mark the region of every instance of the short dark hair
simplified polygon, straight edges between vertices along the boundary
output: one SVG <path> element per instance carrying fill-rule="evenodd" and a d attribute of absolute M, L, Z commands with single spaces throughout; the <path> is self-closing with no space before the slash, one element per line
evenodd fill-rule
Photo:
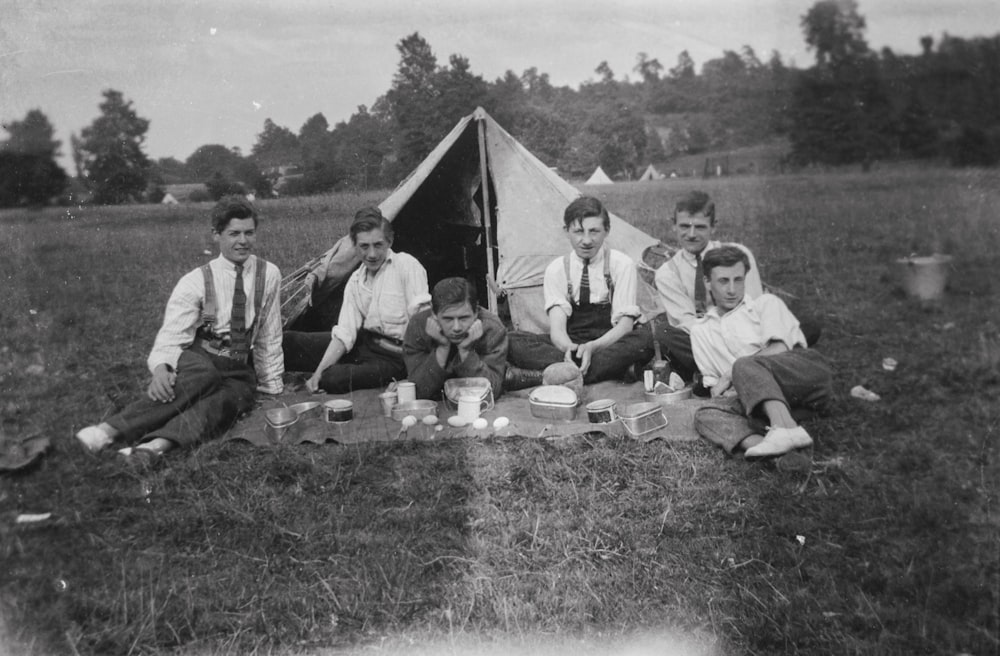
<path fill-rule="evenodd" d="M 714 203 L 706 192 L 695 190 L 687 193 L 677 201 L 673 213 L 673 222 L 677 223 L 677 216 L 679 212 L 684 212 L 688 214 L 702 214 L 710 219 L 710 224 L 715 225 L 715 207 Z"/>
<path fill-rule="evenodd" d="M 358 234 L 375 230 L 381 230 L 388 241 L 392 242 L 393 236 L 392 224 L 385 218 L 377 207 L 366 207 L 357 211 L 349 228 L 349 232 L 352 242 L 356 243 Z"/>
<path fill-rule="evenodd" d="M 581 196 L 570 203 L 566 208 L 564 212 L 564 227 L 568 229 L 573 223 L 580 222 L 587 218 L 594 217 L 600 217 L 606 230 L 610 232 L 610 217 L 608 211 L 597 197 Z"/>
<path fill-rule="evenodd" d="M 433 313 L 437 314 L 449 307 L 466 303 L 475 311 L 478 309 L 478 297 L 476 287 L 467 280 L 460 277 L 452 277 L 443 279 L 434 285 L 431 295 L 431 305 Z"/>
<path fill-rule="evenodd" d="M 702 258 L 702 268 L 705 276 L 710 278 L 712 269 L 719 267 L 726 267 L 733 266 L 741 261 L 745 267 L 745 273 L 749 272 L 751 267 L 748 256 L 744 250 L 732 244 L 724 244 L 716 248 L 709 250 Z"/>
<path fill-rule="evenodd" d="M 243 219 L 252 218 L 256 228 L 258 219 L 256 210 L 252 203 L 243 196 L 239 195 L 229 195 L 223 197 L 216 203 L 211 212 L 212 229 L 216 233 L 222 233 L 232 219 Z"/>

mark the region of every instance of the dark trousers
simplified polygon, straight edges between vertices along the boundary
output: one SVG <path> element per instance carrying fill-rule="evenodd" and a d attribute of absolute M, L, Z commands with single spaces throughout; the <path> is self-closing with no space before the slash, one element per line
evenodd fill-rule
<path fill-rule="evenodd" d="M 144 442 L 157 438 L 165 438 L 180 446 L 187 446 L 219 436 L 232 427 L 238 417 L 253 408 L 256 376 L 252 366 L 229 358 L 213 355 L 193 347 L 182 352 L 177 365 L 173 401 L 166 403 L 151 400 L 146 396 L 130 404 L 106 422 L 121 433 L 121 439 L 129 443 Z"/>
<path fill-rule="evenodd" d="M 662 355 L 670 362 L 671 370 L 676 372 L 686 381 L 691 381 L 698 370 L 693 354 L 690 334 L 682 329 L 671 326 L 665 316 L 661 315 L 654 320 L 655 339 L 660 345 Z"/>
<path fill-rule="evenodd" d="M 801 410 L 805 410 L 807 415 L 823 407 L 832 394 L 832 372 L 825 360 L 817 351 L 797 348 L 790 351 L 768 356 L 755 355 L 737 359 L 732 371 L 732 379 L 738 398 L 721 399 L 696 411 L 694 421 L 696 431 L 705 439 L 731 453 L 748 435 L 761 434 L 766 430 L 767 421 L 760 404 L 766 401 L 777 400 L 787 405 L 796 419 L 802 416 Z"/>
<path fill-rule="evenodd" d="M 355 390 L 382 387 L 394 380 L 403 380 L 406 376 L 406 369 L 401 350 L 397 353 L 384 348 L 376 342 L 374 335 L 367 331 L 361 331 L 354 348 L 343 356 L 338 363 L 326 369 L 321 376 L 320 388 L 329 393 L 342 394 Z M 307 332 L 287 331 L 282 338 L 286 370 L 312 373 L 320 363 L 332 338 L 330 332 Z"/>
<path fill-rule="evenodd" d="M 646 364 L 653 356 L 652 336 L 649 330 L 639 329 L 627 334 L 614 343 L 594 353 L 588 370 L 584 377 L 585 384 L 621 378 L 628 367 L 635 363 L 641 366 Z M 508 334 L 508 361 L 516 367 L 535 370 L 543 370 L 549 365 L 564 360 L 566 354 L 552 344 L 549 336 L 523 331 L 513 331 Z"/>

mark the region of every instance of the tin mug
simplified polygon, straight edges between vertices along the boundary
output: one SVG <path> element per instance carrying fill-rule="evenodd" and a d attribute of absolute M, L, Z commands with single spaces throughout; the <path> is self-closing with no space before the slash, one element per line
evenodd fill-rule
<path fill-rule="evenodd" d="M 416 400 L 416 394 L 415 383 L 406 380 L 397 382 L 396 393 L 397 391 L 397 403 L 403 404 L 401 403 L 411 402 Z"/>
<path fill-rule="evenodd" d="M 326 421 L 329 423 L 344 423 L 353 420 L 353 404 L 350 400 L 336 399 L 327 402 L 324 404 L 326 411 Z"/>

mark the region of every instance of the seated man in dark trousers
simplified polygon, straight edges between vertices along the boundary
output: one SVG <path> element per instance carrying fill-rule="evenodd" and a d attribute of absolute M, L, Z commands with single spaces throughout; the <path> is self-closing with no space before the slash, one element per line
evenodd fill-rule
<path fill-rule="evenodd" d="M 417 312 L 410 320 L 404 339 L 404 358 L 408 374 L 407 379 L 415 383 L 417 399 L 440 399 L 446 379 L 453 378 L 483 377 L 489 381 L 495 396 L 501 395 L 508 350 L 507 333 L 499 318 L 491 312 L 478 306 L 476 287 L 463 278 L 454 277 L 441 280 L 434 286 L 431 296 L 431 308 Z"/>
<path fill-rule="evenodd" d="M 755 299 L 746 296 L 745 289 L 749 260 L 745 252 L 736 246 L 723 245 L 707 253 L 702 262 L 709 291 L 714 303 L 700 320 L 691 325 L 692 348 L 699 370 L 717 405 L 700 408 L 695 415 L 695 428 L 704 438 L 731 453 L 742 449 L 747 460 L 778 456 L 813 444 L 812 438 L 793 416 L 793 409 L 813 410 L 821 408 L 832 394 L 832 373 L 822 356 L 808 348 L 798 321 L 779 297 L 766 293 Z"/>
<path fill-rule="evenodd" d="M 634 263 L 626 254 L 605 247 L 604 242 L 610 230 L 610 216 L 597 198 L 582 197 L 573 201 L 564 212 L 564 228 L 573 250 L 570 254 L 556 259 L 546 269 L 543 282 L 545 305 L 550 324 L 549 336 L 516 331 L 509 334 L 510 348 L 509 361 L 520 370 L 539 371 L 551 364 L 565 360 L 576 363 L 582 371 L 585 383 L 621 378 L 632 365 L 642 366 L 654 356 L 650 330 L 632 330 L 640 315 L 637 299 L 637 271 Z"/>
<path fill-rule="evenodd" d="M 405 253 L 392 251 L 393 232 L 391 223 L 385 219 L 377 208 L 369 207 L 357 212 L 349 230 L 352 242 L 362 263 L 346 282 L 342 305 L 337 323 L 329 333 L 286 331 L 283 343 L 286 369 L 296 371 L 314 371 L 305 384 L 310 391 L 323 390 L 330 393 L 346 393 L 356 389 L 375 388 L 406 377 L 402 346 L 410 309 L 420 297 L 428 294 L 426 270 L 415 258 Z"/>
<path fill-rule="evenodd" d="M 212 210 L 213 239 L 219 246 L 221 256 L 183 276 L 170 295 L 162 325 L 147 361 L 152 377 L 146 396 L 102 423 L 79 430 L 77 440 L 94 452 L 118 442 L 138 444 L 127 456 L 135 465 L 148 466 L 167 449 L 199 442 L 227 431 L 239 415 L 252 409 L 255 389 L 272 395 L 281 393 L 283 371 L 281 341 L 280 290 L 281 274 L 276 266 L 253 255 L 256 238 L 257 216 L 254 207 L 240 195 L 221 199 Z"/>

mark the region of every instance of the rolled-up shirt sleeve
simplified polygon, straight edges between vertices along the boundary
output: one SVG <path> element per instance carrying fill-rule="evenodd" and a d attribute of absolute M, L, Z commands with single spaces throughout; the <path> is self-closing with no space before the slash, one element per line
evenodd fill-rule
<path fill-rule="evenodd" d="M 615 287 L 612 301 L 611 324 L 616 325 L 624 316 L 634 319 L 639 317 L 641 313 L 637 301 L 637 271 L 634 261 L 626 255 L 617 251 L 608 251 L 607 256 L 611 257 L 610 266 L 610 271 Z"/>
<path fill-rule="evenodd" d="M 172 369 L 176 369 L 181 352 L 193 343 L 197 328 L 201 322 L 201 305 L 204 294 L 204 280 L 200 270 L 196 269 L 181 278 L 173 289 L 167 304 L 162 325 L 155 339 L 153 347 L 147 359 L 147 365 L 151 374 L 159 364 L 166 364 Z"/>
<path fill-rule="evenodd" d="M 253 353 L 255 369 L 258 381 L 258 389 L 268 394 L 280 394 L 283 390 L 284 360 L 282 346 L 282 323 L 280 309 L 280 270 L 274 264 L 267 264 L 265 283 L 261 313 L 254 338 L 254 348 Z"/>
<path fill-rule="evenodd" d="M 543 289 L 544 307 L 546 314 L 554 307 L 560 307 L 568 317 L 572 315 L 572 308 L 570 300 L 567 296 L 567 282 L 564 268 L 563 257 L 556 259 L 546 267 L 543 279 Z"/>
<path fill-rule="evenodd" d="M 352 276 L 348 281 L 344 294 L 343 301 L 340 311 L 337 324 L 331 330 L 332 336 L 342 342 L 348 352 L 353 349 L 359 332 L 363 325 L 364 317 L 358 303 L 359 303 L 356 277 Z"/>
<path fill-rule="evenodd" d="M 761 348 L 773 341 L 782 341 L 789 350 L 797 346 L 806 347 L 806 341 L 797 319 L 778 296 L 770 294 L 764 294 L 756 300 L 754 304 L 760 323 Z"/>

